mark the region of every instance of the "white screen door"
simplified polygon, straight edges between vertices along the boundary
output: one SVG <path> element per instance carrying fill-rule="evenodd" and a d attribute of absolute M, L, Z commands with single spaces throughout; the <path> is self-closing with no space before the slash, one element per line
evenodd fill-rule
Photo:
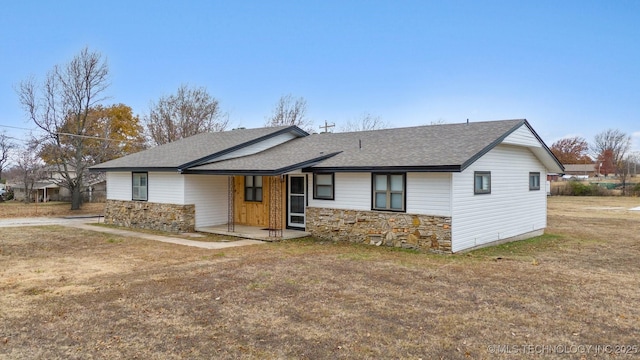
<path fill-rule="evenodd" d="M 290 175 L 288 182 L 288 190 L 287 225 L 291 227 L 305 228 L 305 221 L 306 187 L 304 175 Z"/>

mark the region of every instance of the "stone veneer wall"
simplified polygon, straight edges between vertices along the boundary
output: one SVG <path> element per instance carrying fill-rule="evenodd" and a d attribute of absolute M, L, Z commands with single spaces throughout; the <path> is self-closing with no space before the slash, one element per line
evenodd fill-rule
<path fill-rule="evenodd" d="M 181 232 L 193 232 L 195 225 L 195 205 L 183 205 L 156 203 L 137 201 L 106 200 L 105 208 L 105 224 L 144 229 L 158 230 L 178 233 Z"/>
<path fill-rule="evenodd" d="M 316 237 L 334 240 L 354 242 L 375 245 L 383 245 L 410 249 L 425 250 L 440 253 L 451 253 L 451 217 L 446 217 L 392 212 L 349 210 L 307 207 L 306 212 L 306 230 Z"/>

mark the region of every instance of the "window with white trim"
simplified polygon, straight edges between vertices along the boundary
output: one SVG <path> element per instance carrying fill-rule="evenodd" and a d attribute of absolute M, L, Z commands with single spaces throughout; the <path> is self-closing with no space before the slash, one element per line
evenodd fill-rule
<path fill-rule="evenodd" d="M 262 202 L 263 188 L 263 182 L 262 176 L 245 176 L 245 201 L 258 202 Z"/>
<path fill-rule="evenodd" d="M 314 199 L 319 199 L 334 200 L 334 173 L 321 174 L 317 173 L 319 174 L 314 174 L 314 182 L 313 180 L 314 188 L 314 194 L 313 192 Z"/>
<path fill-rule="evenodd" d="M 475 171 L 474 174 L 474 194 L 491 194 L 491 172 L 485 171 Z"/>
<path fill-rule="evenodd" d="M 398 174 L 377 174 L 372 174 L 373 204 L 372 209 L 377 210 L 405 211 L 405 200 L 406 174 L 402 173 Z"/>
<path fill-rule="evenodd" d="M 133 172 L 132 175 L 132 200 L 147 201 L 148 197 L 148 173 L 137 173 Z"/>
<path fill-rule="evenodd" d="M 540 190 L 540 172 L 530 172 L 529 175 L 529 190 Z"/>

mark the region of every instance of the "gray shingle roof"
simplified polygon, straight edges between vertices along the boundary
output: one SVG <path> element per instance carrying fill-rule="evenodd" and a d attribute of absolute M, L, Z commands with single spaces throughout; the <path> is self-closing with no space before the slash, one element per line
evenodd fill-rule
<path fill-rule="evenodd" d="M 109 170 L 113 171 L 119 169 L 127 170 L 138 169 L 178 169 L 193 162 L 223 153 L 229 150 L 249 144 L 258 140 L 270 137 L 286 131 L 295 131 L 300 129 L 290 126 L 282 126 L 278 127 L 249 129 L 239 129 L 222 132 L 203 133 L 150 149 L 116 159 L 90 167 L 91 170 Z"/>
<path fill-rule="evenodd" d="M 400 167 L 409 168 L 413 167 L 432 168 L 462 167 L 488 147 L 496 144 L 514 130 L 524 123 L 524 120 L 507 120 L 499 121 L 435 125 L 350 133 L 333 134 L 332 142 L 342 149 L 341 153 L 313 167 L 316 169 L 345 167 L 349 168 L 390 167 Z"/>
<path fill-rule="evenodd" d="M 418 171 L 460 171 L 501 141 L 513 131 L 527 122 L 523 120 L 496 121 L 411 127 L 358 132 L 315 134 L 293 140 L 279 146 L 254 155 L 190 168 L 187 172 L 230 174 L 234 173 L 279 174 L 302 168 L 308 171 L 366 171 L 386 169 L 391 170 L 412 169 Z"/>
<path fill-rule="evenodd" d="M 521 126 L 529 126 L 524 119 L 421 126 L 357 132 L 315 134 L 294 139 L 256 154 L 216 162 L 214 158 L 183 169 L 183 173 L 240 174 L 253 174 L 276 175 L 299 169 L 306 171 L 375 171 L 379 170 L 418 171 L 461 171 L 487 152 Z M 274 129 L 264 129 L 244 130 L 240 133 L 228 132 L 196 136 L 160 147 L 153 153 L 145 152 L 128 156 L 99 166 L 109 165 L 120 160 L 128 166 L 136 165 L 142 168 L 151 168 L 153 164 L 172 164 L 176 167 L 204 157 L 213 150 L 220 151 L 230 145 L 248 141 L 249 136 L 257 136 L 270 133 Z M 223 139 L 229 135 L 234 139 Z"/>

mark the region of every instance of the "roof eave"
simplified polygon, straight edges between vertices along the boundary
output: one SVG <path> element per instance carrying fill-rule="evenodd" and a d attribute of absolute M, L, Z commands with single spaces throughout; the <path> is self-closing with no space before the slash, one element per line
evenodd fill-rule
<path fill-rule="evenodd" d="M 562 171 L 565 171 L 563 164 L 561 163 L 553 153 L 547 146 L 537 133 L 528 122 L 525 118 L 524 122 L 527 127 L 540 143 L 546 151 L 552 158 Z"/>
<path fill-rule="evenodd" d="M 283 174 L 317 164 L 330 157 L 333 157 L 341 152 L 335 152 L 298 163 L 275 169 L 267 169 L 263 170 L 253 169 L 231 169 L 209 170 L 189 169 L 185 169 L 181 172 L 184 174 L 198 174 L 221 175 L 252 175 L 275 176 Z"/>
<path fill-rule="evenodd" d="M 302 169 L 303 172 L 318 173 L 345 172 L 461 172 L 461 165 L 436 165 L 432 166 L 346 166 L 338 167 L 340 166 L 328 167 L 307 167 Z"/>
<path fill-rule="evenodd" d="M 175 167 L 110 167 L 106 168 L 96 167 L 89 168 L 89 172 L 180 172 L 180 169 Z"/>
<path fill-rule="evenodd" d="M 302 137 L 310 135 L 305 131 L 294 125 L 293 125 L 268 134 L 248 141 L 223 150 L 218 152 L 186 163 L 178 166 L 179 169 L 185 169 L 196 166 L 211 162 L 216 158 L 255 144 L 274 137 L 288 132 L 292 132 L 296 135 Z"/>

